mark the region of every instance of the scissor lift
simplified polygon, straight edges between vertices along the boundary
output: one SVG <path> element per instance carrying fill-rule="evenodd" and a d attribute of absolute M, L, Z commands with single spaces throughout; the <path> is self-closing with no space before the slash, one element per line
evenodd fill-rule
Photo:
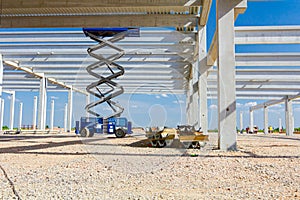
<path fill-rule="evenodd" d="M 112 99 L 122 94 L 124 91 L 123 87 L 113 80 L 123 75 L 125 71 L 123 67 L 115 62 L 116 60 L 120 58 L 125 54 L 124 50 L 114 43 L 119 41 L 127 37 L 140 37 L 140 32 L 138 28 L 82 28 L 85 35 L 98 43 L 87 50 L 88 54 L 92 57 L 98 60 L 86 68 L 87 72 L 92 76 L 99 79 L 86 87 L 86 91 L 99 99 L 85 106 L 87 112 L 99 118 L 103 118 L 104 121 L 103 124 L 107 124 L 107 119 L 115 117 L 120 117 L 124 109 L 121 105 L 114 101 Z M 102 116 L 95 111 L 95 107 L 106 102 L 111 109 L 112 109 L 112 113 L 106 116 Z M 105 47 L 109 47 L 116 51 L 115 53 L 106 57 L 98 50 Z M 110 73 L 107 77 L 102 74 L 97 73 L 97 70 L 106 67 Z M 107 131 L 107 127 L 104 127 L 104 133 L 108 132 Z"/>

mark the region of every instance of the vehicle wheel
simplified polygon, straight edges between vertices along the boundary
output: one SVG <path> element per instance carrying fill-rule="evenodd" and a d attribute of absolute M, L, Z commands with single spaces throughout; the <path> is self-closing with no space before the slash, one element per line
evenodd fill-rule
<path fill-rule="evenodd" d="M 125 137 L 126 134 L 124 130 L 120 129 L 117 129 L 115 132 L 115 134 L 117 138 L 121 138 Z"/>
<path fill-rule="evenodd" d="M 81 129 L 80 134 L 81 137 L 89 137 L 90 136 L 90 132 L 88 128 L 84 127 L 86 128 Z"/>

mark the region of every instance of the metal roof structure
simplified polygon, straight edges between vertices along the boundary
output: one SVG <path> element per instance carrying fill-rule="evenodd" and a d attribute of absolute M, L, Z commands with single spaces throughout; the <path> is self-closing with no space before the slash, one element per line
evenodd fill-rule
<path fill-rule="evenodd" d="M 85 93 L 86 85 L 95 80 L 84 71 L 86 66 L 95 60 L 86 53 L 87 48 L 95 43 L 85 36 L 81 30 L 45 29 L 33 30 L 8 30 L 0 31 L 0 45 L 4 63 L 4 69 L 3 90 L 34 91 L 39 90 L 40 84 L 39 77 L 44 76 L 49 80 L 48 90 L 58 91 L 73 86 L 74 91 Z M 117 81 L 125 88 L 126 93 L 166 93 L 170 92 L 184 94 L 187 88 L 187 81 L 190 75 L 196 46 L 196 38 L 195 33 L 182 33 L 170 28 L 142 28 L 140 38 L 127 38 L 117 43 L 125 50 L 126 55 L 117 61 L 125 68 L 126 74 Z M 300 58 L 299 53 L 236 53 L 236 82 L 237 98 L 250 98 L 277 99 L 287 95 L 295 96 L 299 94 Z M 300 44 L 300 27 L 294 26 L 292 27 L 236 27 L 236 45 L 254 44 Z M 217 92 L 216 75 L 216 68 L 210 68 L 208 78 L 208 97 L 214 98 Z M 103 49 L 101 53 L 108 55 L 113 52 L 108 49 Z M 105 74 L 105 70 L 98 72 Z"/>
<path fill-rule="evenodd" d="M 125 55 L 114 62 L 125 68 L 125 75 L 117 79 L 117 85 L 122 85 L 126 93 L 173 93 L 186 94 L 187 100 L 187 123 L 207 131 L 207 98 L 218 98 L 218 108 L 219 148 L 225 150 L 236 150 L 236 99 L 286 99 L 287 108 L 291 107 L 290 97 L 299 97 L 300 53 L 284 52 L 248 52 L 236 53 L 235 47 L 246 45 L 288 45 L 300 43 L 300 26 L 244 27 L 234 27 L 234 22 L 240 13 L 244 13 L 247 7 L 247 0 L 216 1 L 216 26 L 215 35 L 207 52 L 206 24 L 210 11 L 212 0 L 103 0 L 99 1 L 89 0 L 85 1 L 73 0 L 19 0 L 13 1 L 3 0 L 1 11 L 0 52 L 4 67 L 3 78 L 0 83 L 0 89 L 15 91 L 40 91 L 40 115 L 45 112 L 46 90 L 60 91 L 65 88 L 69 89 L 69 99 L 72 99 L 72 90 L 88 95 L 85 90 L 86 86 L 93 81 L 99 81 L 88 75 L 85 68 L 95 60 L 88 55 L 86 50 L 95 43 L 85 36 L 81 28 L 103 27 L 108 28 L 116 27 L 140 28 L 140 38 L 126 38 L 116 43 L 125 50 Z M 68 125 L 70 131 L 72 122 L 72 101 L 69 103 Z M 98 51 L 108 57 L 115 53 L 110 49 L 104 48 Z M 44 127 L 45 116 L 39 116 L 39 127 Z M 97 73 L 105 76 L 108 71 L 98 69 Z"/>

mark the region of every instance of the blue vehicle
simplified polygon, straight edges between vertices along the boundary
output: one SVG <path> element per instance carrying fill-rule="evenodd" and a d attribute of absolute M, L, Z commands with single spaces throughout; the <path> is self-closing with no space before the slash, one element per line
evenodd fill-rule
<path fill-rule="evenodd" d="M 123 117 L 114 117 L 107 119 L 106 120 L 102 118 L 92 117 L 81 117 L 81 118 L 80 122 L 76 120 L 76 134 L 80 134 L 80 136 L 85 137 L 93 137 L 95 133 L 96 134 L 116 134 L 114 135 L 118 138 L 122 138 L 127 134 L 131 134 L 132 132 L 132 123 L 125 118 Z"/>

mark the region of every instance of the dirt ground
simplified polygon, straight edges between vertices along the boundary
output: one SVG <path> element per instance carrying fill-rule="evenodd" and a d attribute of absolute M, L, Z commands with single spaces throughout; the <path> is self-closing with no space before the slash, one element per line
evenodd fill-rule
<path fill-rule="evenodd" d="M 0 199 L 151 199 L 300 199 L 300 135 L 289 137 L 282 135 L 238 135 L 238 142 L 239 152 L 221 152 L 215 149 L 217 142 L 217 133 L 210 134 L 210 141 L 202 150 L 192 149 L 188 150 L 172 148 L 148 148 L 143 134 L 136 133 L 132 136 L 121 139 L 117 139 L 112 136 L 99 136 L 84 139 L 71 134 L 47 135 L 0 135 Z"/>

